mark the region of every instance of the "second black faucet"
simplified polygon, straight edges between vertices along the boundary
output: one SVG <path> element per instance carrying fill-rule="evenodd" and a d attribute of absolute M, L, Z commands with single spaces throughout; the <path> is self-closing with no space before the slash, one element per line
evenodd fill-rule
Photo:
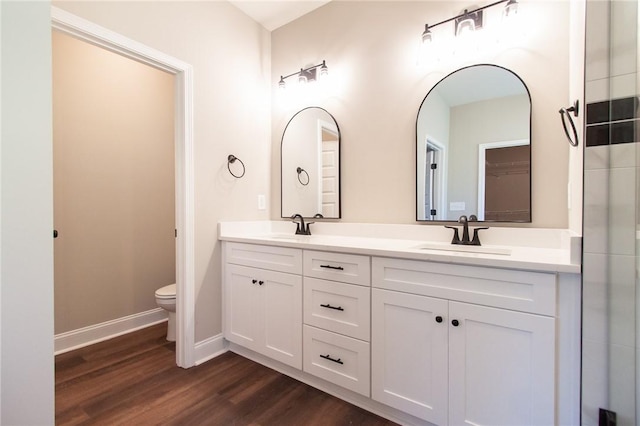
<path fill-rule="evenodd" d="M 490 228 L 486 227 L 478 227 L 473 229 L 473 237 L 474 238 L 470 239 L 469 232 L 469 222 L 475 222 L 479 219 L 474 215 L 470 215 L 468 219 L 466 215 L 461 215 L 457 222 L 463 225 L 463 234 L 462 239 L 460 239 L 457 227 L 453 226 L 444 226 L 450 229 L 454 229 L 454 235 L 451 244 L 458 245 L 472 245 L 479 246 L 481 245 L 478 233 L 481 230 L 485 230 Z"/>
<path fill-rule="evenodd" d="M 306 225 L 303 216 L 300 214 L 294 214 L 291 218 L 293 222 L 297 224 L 295 235 L 311 235 L 310 229 L 309 225 L 315 222 L 308 222 Z"/>

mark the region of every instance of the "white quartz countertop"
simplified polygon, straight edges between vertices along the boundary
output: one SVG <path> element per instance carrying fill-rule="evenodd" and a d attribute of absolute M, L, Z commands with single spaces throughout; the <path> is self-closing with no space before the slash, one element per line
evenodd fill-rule
<path fill-rule="evenodd" d="M 580 255 L 581 245 L 580 237 L 574 236 L 566 230 L 535 229 L 529 228 L 497 228 L 481 231 L 482 247 L 450 245 L 450 231 L 441 226 L 353 224 L 333 223 L 312 224 L 312 235 L 295 235 L 295 225 L 282 221 L 262 221 L 258 222 L 219 222 L 218 236 L 220 240 L 225 241 L 357 254 L 479 266 L 557 273 L 581 273 Z"/>

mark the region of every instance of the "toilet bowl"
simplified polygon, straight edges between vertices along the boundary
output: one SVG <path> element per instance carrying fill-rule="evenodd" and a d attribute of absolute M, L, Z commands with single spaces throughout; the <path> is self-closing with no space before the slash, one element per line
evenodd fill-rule
<path fill-rule="evenodd" d="M 176 283 L 159 288 L 155 293 L 155 297 L 157 306 L 164 309 L 168 312 L 168 323 L 166 340 L 171 341 L 175 341 L 176 339 L 176 288 Z"/>

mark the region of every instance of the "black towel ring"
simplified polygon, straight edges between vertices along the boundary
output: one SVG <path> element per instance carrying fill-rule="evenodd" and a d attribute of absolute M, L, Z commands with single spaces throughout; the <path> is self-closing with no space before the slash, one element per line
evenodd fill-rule
<path fill-rule="evenodd" d="M 570 144 L 575 147 L 578 146 L 578 137 L 577 130 L 569 112 L 573 113 L 574 117 L 577 117 L 579 112 L 579 102 L 580 101 L 576 100 L 573 105 L 567 108 L 561 108 L 559 111 L 561 118 L 562 124 L 567 138 Z M 565 116 L 569 119 L 569 122 L 573 131 L 574 139 L 572 139 L 569 133 L 566 123 Z"/>
<path fill-rule="evenodd" d="M 230 173 L 233 177 L 237 178 L 241 178 L 244 176 L 246 169 L 244 163 L 238 158 L 233 155 L 229 155 L 228 158 L 228 162 L 227 166 Z M 242 173 L 239 175 L 234 174 L 231 170 L 231 169 L 230 165 L 234 163 L 235 163 L 236 159 L 242 166 Z"/>
<path fill-rule="evenodd" d="M 303 186 L 307 186 L 309 184 L 310 180 L 309 174 L 303 169 L 301 167 L 297 167 L 296 172 L 297 170 L 298 177 L 297 175 L 298 180 Z M 301 180 L 301 175 L 303 172 L 306 176 L 306 183 Z"/>

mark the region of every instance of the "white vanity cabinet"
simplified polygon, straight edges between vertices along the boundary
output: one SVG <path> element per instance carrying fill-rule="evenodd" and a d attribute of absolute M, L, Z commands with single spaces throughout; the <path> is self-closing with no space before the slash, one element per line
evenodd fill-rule
<path fill-rule="evenodd" d="M 366 256 L 305 250 L 303 256 L 304 291 L 303 370 L 308 373 L 355 392 L 368 397 L 370 393 L 370 257 Z"/>
<path fill-rule="evenodd" d="M 541 425 L 555 423 L 555 314 L 556 274 L 508 270 L 385 258 L 372 258 L 372 399 L 438 425 L 495 424 Z"/>
<path fill-rule="evenodd" d="M 301 268 L 302 251 L 298 249 L 235 243 L 226 243 L 224 273 L 224 335 L 226 339 L 295 368 L 302 369 L 302 285 Z"/>
<path fill-rule="evenodd" d="M 278 233 L 252 237 L 244 221 L 231 233 L 223 234 L 223 333 L 230 350 L 403 425 L 527 425 L 580 424 L 580 334 L 581 284 L 578 265 L 570 264 L 565 250 L 513 247 L 508 256 L 415 249 L 417 242 L 363 237 L 313 236 L 284 238 Z M 525 234 L 538 241 L 540 230 L 520 230 Z M 372 227 L 366 235 L 375 235 L 378 227 Z M 418 234 L 426 227 L 415 228 Z"/>

